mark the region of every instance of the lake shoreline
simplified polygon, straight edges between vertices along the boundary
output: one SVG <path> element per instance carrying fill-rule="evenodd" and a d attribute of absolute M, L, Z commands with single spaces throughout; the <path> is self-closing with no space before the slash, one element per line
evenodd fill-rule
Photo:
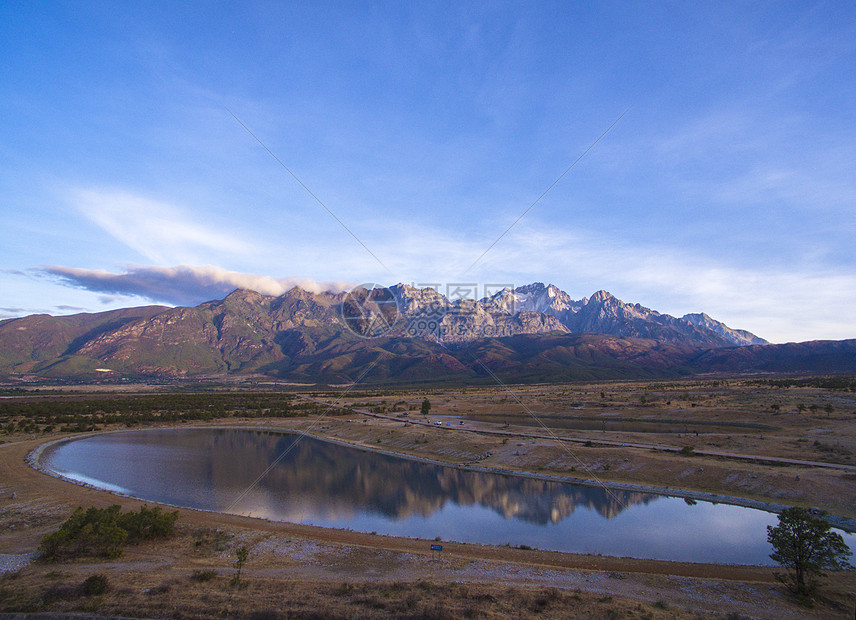
<path fill-rule="evenodd" d="M 219 425 L 197 425 L 181 428 L 205 428 L 229 430 L 253 430 L 284 434 L 301 435 L 329 443 L 427 464 L 474 472 L 531 479 L 543 481 L 622 491 L 643 493 L 752 508 L 778 514 L 787 509 L 789 505 L 738 497 L 671 487 L 660 487 L 612 481 L 597 481 L 586 478 L 572 477 L 450 462 L 347 441 L 297 429 L 285 429 L 280 427 L 248 425 Z M 39 460 L 43 449 L 53 445 L 95 435 L 175 428 L 171 426 L 155 426 L 144 429 L 125 429 L 85 433 L 53 440 L 41 445 L 26 457 L 28 462 L 39 471 L 82 486 L 91 485 L 65 477 L 44 466 Z M 856 520 L 837 515 L 826 514 L 825 518 L 835 527 L 849 533 L 856 533 Z M 116 492 L 92 486 L 97 489 L 121 495 Z"/>
<path fill-rule="evenodd" d="M 604 482 L 588 479 L 533 472 L 519 471 L 473 464 L 455 463 L 337 439 L 299 429 L 290 429 L 265 425 L 241 425 L 206 424 L 181 427 L 187 430 L 199 429 L 248 431 L 307 437 L 319 441 L 358 450 L 435 466 L 493 475 L 626 492 L 640 493 L 749 508 L 777 514 L 788 506 L 770 502 L 667 487 L 659 487 L 610 481 Z M 117 433 L 132 433 L 147 430 L 176 430 L 175 426 L 161 426 L 142 429 L 125 429 L 88 433 L 64 437 L 42 443 L 27 455 L 28 464 L 41 472 L 77 485 L 143 501 L 143 498 L 72 478 L 55 471 L 43 463 L 41 458 L 45 450 L 53 446 L 93 436 Z M 856 523 L 842 517 L 826 516 L 834 527 L 847 531 L 856 530 Z M 230 514 L 213 510 L 189 507 L 163 502 L 157 502 L 174 507 L 216 514 Z M 272 520 L 272 522 L 288 522 Z"/>
<path fill-rule="evenodd" d="M 322 597 L 318 605 L 337 598 L 344 587 L 374 588 L 387 593 L 392 582 L 398 589 L 412 584 L 422 593 L 422 584 L 444 589 L 466 582 L 472 595 L 489 587 L 499 588 L 490 594 L 497 598 L 513 591 L 522 593 L 531 588 L 555 588 L 574 598 L 574 610 L 582 606 L 577 596 L 590 597 L 598 610 L 611 595 L 615 604 L 622 595 L 656 613 L 663 609 L 659 601 L 669 601 L 669 613 L 684 617 L 721 617 L 722 609 L 734 609 L 747 616 L 774 619 L 806 617 L 806 610 L 790 601 L 774 577 L 775 568 L 656 560 L 545 551 L 443 541 L 443 561 L 434 560 L 428 547 L 434 541 L 379 535 L 180 508 L 179 533 L 168 545 L 144 545 L 129 548 L 122 559 L 62 564 L 67 581 L 79 582 L 95 571 L 108 574 L 112 582 L 134 584 L 135 593 L 170 583 L 171 600 L 184 610 L 202 594 L 191 578 L 200 567 L 200 560 L 219 571 L 209 597 L 220 590 L 233 569 L 234 548 L 244 543 L 252 549 L 246 573 L 254 588 L 268 588 L 279 602 L 283 583 Z M 0 445 L 0 467 L 11 475 L 0 496 L 0 505 L 26 513 L 30 525 L 8 530 L 0 540 L 0 553 L 26 554 L 36 549 L 42 536 L 55 530 L 76 506 L 106 507 L 117 503 L 124 511 L 140 509 L 146 502 L 75 484 L 35 470 L 24 459 L 47 441 L 41 437 Z M 18 585 L 37 594 L 56 567 L 36 561 L 19 570 Z M 194 541 L 206 532 L 231 536 L 230 553 L 200 556 Z M 838 599 L 845 600 L 852 584 L 852 573 L 830 573 Z M 235 426 L 240 429 L 258 430 L 257 426 Z M 155 600 L 144 592 L 141 601 Z M 626 609 L 640 610 L 635 602 Z"/>

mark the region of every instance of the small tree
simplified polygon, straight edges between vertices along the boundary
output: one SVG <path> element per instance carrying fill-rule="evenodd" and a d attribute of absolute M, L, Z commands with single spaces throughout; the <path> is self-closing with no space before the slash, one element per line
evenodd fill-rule
<path fill-rule="evenodd" d="M 846 558 L 852 553 L 840 534 L 830 531 L 831 525 L 821 516 L 817 516 L 803 508 L 793 507 L 785 510 L 780 514 L 778 526 L 767 526 L 768 542 L 774 547 L 770 557 L 788 570 L 786 574 L 776 574 L 776 578 L 786 584 L 792 591 L 801 596 L 810 595 L 819 585 L 824 569 L 841 570 L 852 568 Z"/>
<path fill-rule="evenodd" d="M 243 565 L 245 564 L 248 558 L 248 552 L 247 548 L 243 546 L 236 551 L 236 559 L 235 566 L 237 571 L 232 580 L 234 585 L 240 585 L 240 578 Z"/>
<path fill-rule="evenodd" d="M 425 398 L 422 403 L 421 406 L 421 414 L 427 416 L 429 413 L 431 408 L 431 404 L 428 398 Z"/>

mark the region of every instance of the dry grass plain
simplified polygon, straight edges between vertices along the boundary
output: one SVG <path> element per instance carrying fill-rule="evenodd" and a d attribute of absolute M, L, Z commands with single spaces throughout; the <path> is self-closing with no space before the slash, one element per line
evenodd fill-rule
<path fill-rule="evenodd" d="M 571 617 L 614 618 L 737 617 L 789 618 L 854 616 L 856 581 L 852 572 L 833 574 L 811 609 L 797 604 L 773 578 L 772 569 L 651 561 L 546 552 L 444 542 L 442 559 L 432 560 L 429 542 L 182 510 L 175 538 L 130 548 L 117 560 L 90 559 L 54 564 L 35 562 L 0 577 L 0 611 L 83 612 L 131 617 L 226 618 L 335 617 L 468 618 Z M 856 393 L 810 386 L 780 387 L 750 379 L 706 380 L 452 389 L 367 391 L 361 388 L 305 393 L 305 397 L 336 404 L 320 415 L 302 418 L 229 418 L 211 423 L 298 429 L 369 448 L 464 465 L 714 494 L 743 500 L 816 507 L 845 518 L 856 519 L 856 462 Z M 12 433 L 0 448 L 0 554 L 27 554 L 78 505 L 137 507 L 141 502 L 66 483 L 31 469 L 23 459 L 54 432 L 37 437 Z M 92 574 L 104 574 L 112 586 L 105 594 L 84 596 L 79 586 Z M 251 552 L 240 587 L 231 584 L 236 550 L 243 545 Z M 842 465 L 838 468 L 699 454 L 713 452 Z M 432 403 L 428 417 L 418 412 L 425 397 Z M 153 388 L 125 385 L 124 393 Z"/>

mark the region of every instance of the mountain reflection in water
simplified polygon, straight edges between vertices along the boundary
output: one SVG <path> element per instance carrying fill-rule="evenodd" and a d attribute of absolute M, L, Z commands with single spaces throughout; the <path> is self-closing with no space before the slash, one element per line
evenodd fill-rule
<path fill-rule="evenodd" d="M 754 564 L 770 564 L 765 527 L 776 522 L 775 515 L 760 510 L 703 502 L 691 505 L 678 498 L 589 487 L 443 467 L 289 434 L 238 429 L 197 428 L 193 429 L 158 429 L 101 434 L 59 443 L 45 449 L 40 460 L 45 467 L 67 477 L 146 500 L 186 507 L 292 522 L 403 536 L 489 544 L 511 544 L 563 551 L 686 561 Z"/>
<path fill-rule="evenodd" d="M 201 448 L 210 455 L 210 482 L 217 488 L 241 488 L 253 480 L 285 451 L 287 455 L 259 483 L 259 487 L 281 499 L 281 508 L 287 512 L 290 504 L 332 517 L 329 511 L 331 504 L 347 514 L 352 514 L 355 507 L 362 507 L 393 519 L 401 519 L 414 515 L 427 516 L 439 510 L 448 502 L 463 506 L 478 504 L 491 509 L 506 518 L 515 518 L 538 524 L 556 523 L 572 514 L 578 506 L 589 508 L 610 519 L 632 504 L 645 503 L 657 499 L 656 495 L 615 491 L 455 469 L 380 454 L 307 438 L 269 433 L 218 434 L 203 441 Z M 230 455 L 236 453 L 245 455 L 238 464 Z"/>

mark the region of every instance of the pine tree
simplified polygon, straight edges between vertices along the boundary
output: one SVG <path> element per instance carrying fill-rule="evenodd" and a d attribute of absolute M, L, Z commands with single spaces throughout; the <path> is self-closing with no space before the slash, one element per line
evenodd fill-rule
<path fill-rule="evenodd" d="M 824 569 L 835 570 L 844 570 L 852 567 L 846 558 L 852 553 L 840 534 L 830 531 L 831 526 L 822 516 L 818 516 L 803 508 L 793 507 L 785 510 L 780 514 L 778 526 L 767 526 L 768 540 L 774 551 L 769 556 L 788 570 L 785 575 L 777 574 L 778 579 L 789 586 L 799 596 L 809 596 L 819 585 Z"/>

